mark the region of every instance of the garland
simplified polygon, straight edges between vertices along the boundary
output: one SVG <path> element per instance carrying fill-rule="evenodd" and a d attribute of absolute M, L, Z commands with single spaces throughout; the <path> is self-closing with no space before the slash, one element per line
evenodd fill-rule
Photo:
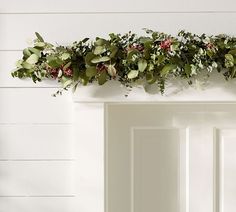
<path fill-rule="evenodd" d="M 129 89 L 135 84 L 140 84 L 147 85 L 156 83 L 161 93 L 164 94 L 166 81 L 171 78 L 179 78 L 186 79 L 190 85 L 193 78 L 205 72 L 208 77 L 213 72 L 217 71 L 222 74 L 227 79 L 236 77 L 236 38 L 226 35 L 208 36 L 204 34 L 198 35 L 183 31 L 180 31 L 176 37 L 166 34 L 146 29 L 146 36 L 138 36 L 130 32 L 124 35 L 111 33 L 107 39 L 97 37 L 94 42 L 88 38 L 75 42 L 70 46 L 56 46 L 44 41 L 40 34 L 36 32 L 36 38 L 33 47 L 29 47 L 23 50 L 23 56 L 21 60 L 17 61 L 16 68 L 12 73 L 12 77 L 25 78 L 31 78 L 34 82 L 41 81 L 47 78 L 56 80 L 62 84 L 62 89 L 56 93 L 60 94 L 63 89 L 66 90 L 71 86 L 74 91 L 79 84 L 85 85 L 97 81 L 99 85 L 103 85 L 107 80 L 117 80 Z"/>

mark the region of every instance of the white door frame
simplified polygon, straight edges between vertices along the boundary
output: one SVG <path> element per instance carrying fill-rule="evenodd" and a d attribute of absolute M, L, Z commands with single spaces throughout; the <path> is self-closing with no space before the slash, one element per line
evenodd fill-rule
<path fill-rule="evenodd" d="M 118 93 L 114 90 L 120 88 L 119 86 L 107 83 L 109 85 L 101 87 L 96 86 L 80 87 L 73 97 L 74 101 L 74 127 L 75 149 L 75 154 L 78 155 L 78 164 L 76 168 L 78 169 L 77 183 L 76 187 L 79 195 L 78 201 L 78 210 L 85 212 L 105 212 L 105 161 L 105 146 L 106 130 L 107 105 L 112 104 L 180 104 L 198 103 L 215 104 L 235 104 L 236 109 L 236 95 L 233 91 L 229 92 L 229 90 L 220 88 L 212 88 L 205 90 L 188 89 L 179 94 L 169 95 L 171 96 L 152 95 L 148 94 L 141 90 L 135 88 L 133 93 L 131 93 L 129 97 L 124 97 L 124 91 Z M 236 90 L 233 84 L 234 91 Z"/>

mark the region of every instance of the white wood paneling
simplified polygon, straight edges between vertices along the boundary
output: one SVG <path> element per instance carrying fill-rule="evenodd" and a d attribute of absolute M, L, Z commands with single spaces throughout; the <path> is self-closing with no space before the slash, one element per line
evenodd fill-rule
<path fill-rule="evenodd" d="M 29 196 L 69 196 L 74 195 L 73 161 L 25 161 L 1 161 L 0 164 L 1 175 L 0 178 L 0 196 Z"/>
<path fill-rule="evenodd" d="M 136 212 L 151 211 L 155 208 L 157 211 L 176 212 L 178 211 L 183 212 L 187 211 L 186 208 L 186 161 L 188 137 L 188 129 L 142 127 L 138 128 L 132 128 L 131 149 L 131 211 Z M 109 211 L 115 211 L 112 207 L 117 207 L 116 204 L 112 204 Z M 116 186 L 120 186 L 118 182 Z"/>
<path fill-rule="evenodd" d="M 20 50 L 28 46 L 27 41 L 34 38 L 34 31 L 40 32 L 45 39 L 52 43 L 67 44 L 85 37 L 107 36 L 110 32 L 124 33 L 130 30 L 142 34 L 142 28 L 150 28 L 175 34 L 182 28 L 193 32 L 213 34 L 224 33 L 235 34 L 233 27 L 236 23 L 235 0 L 218 1 L 210 0 L 204 1 L 184 0 L 165 2 L 159 0 L 137 1 L 89 0 L 85 1 L 79 0 L 43 0 L 39 2 L 28 0 L 1 0 L 0 13 L 0 150 L 0 212 L 95 212 L 104 212 L 104 143 L 104 103 L 88 104 L 80 104 L 72 108 L 71 93 L 64 93 L 62 97 L 54 98 L 50 95 L 57 90 L 50 87 L 58 86 L 55 82 L 49 81 L 34 85 L 30 80 L 11 79 L 10 72 L 14 67 L 14 62 L 22 57 Z M 153 95 L 146 95 L 138 89 L 127 98 L 117 89 L 117 85 L 113 86 L 107 83 L 104 87 L 86 88 L 81 87 L 74 97 L 74 101 L 96 102 L 111 101 L 139 101 L 141 95 L 143 101 L 153 101 Z M 195 101 L 206 100 L 235 101 L 235 83 L 227 84 L 217 82 L 218 86 L 206 93 L 198 91 L 188 90 L 181 96 L 173 97 L 173 95 L 165 96 L 156 95 L 155 101 L 191 100 Z M 211 206 L 204 207 L 198 203 L 200 198 L 207 202 L 213 188 L 209 183 L 212 176 L 203 174 L 197 179 L 194 171 L 198 172 L 200 168 L 193 165 L 191 179 L 198 183 L 190 184 L 190 188 L 196 190 L 197 194 L 190 196 L 190 203 L 194 205 L 189 212 L 211 212 Z M 200 161 L 202 170 L 207 170 L 212 161 L 211 157 L 213 153 L 208 155 L 204 148 L 204 142 L 195 140 L 190 147 L 191 152 L 195 149 L 190 158 L 190 162 L 194 163 L 192 157 L 198 156 L 210 159 L 205 161 Z M 75 122 L 73 135 L 72 136 L 70 123 Z M 198 184 L 205 177 L 205 184 L 200 186 Z M 198 132 L 191 130 L 192 135 Z M 221 88 L 227 88 L 224 92 Z M 123 116 L 117 116 L 118 120 Z M 2 195 L 14 195 L 4 197 Z M 109 93 L 113 89 L 113 94 Z M 199 118 L 194 119 L 199 122 Z M 118 139 L 122 139 L 122 134 Z"/>
<path fill-rule="evenodd" d="M 235 34 L 235 30 L 232 26 L 236 25 L 236 13 L 184 13 L 153 13 L 149 14 L 71 14 L 14 14 L 10 15 L 4 14 L 0 14 L 0 23 L 1 27 L 0 32 L 0 50 L 17 50 L 22 49 L 27 46 L 26 41 L 30 38 L 34 38 L 34 32 L 37 31 L 41 33 L 48 42 L 57 43 L 61 45 L 66 44 L 70 44 L 74 41 L 86 37 L 94 38 L 97 36 L 107 36 L 107 34 L 112 32 L 119 33 L 127 32 L 131 30 L 140 34 L 143 33 L 142 28 L 149 28 L 175 34 L 180 30 L 183 29 L 189 30 L 196 33 L 204 33 L 211 34 L 222 33 Z M 24 30 L 22 30 L 22 26 L 24 26 Z"/>
<path fill-rule="evenodd" d="M 64 125 L 56 124 L 52 125 L 48 124 L 39 124 L 33 125 L 29 124 L 21 125 L 13 125 L 0 125 L 0 160 L 11 160 L 24 159 L 28 160 L 32 159 L 36 160 L 45 159 L 49 159 L 53 160 L 58 159 L 60 160 L 65 159 L 74 159 L 73 150 L 72 127 L 70 124 Z"/>
<path fill-rule="evenodd" d="M 78 212 L 76 205 L 76 199 L 73 197 L 1 197 L 0 199 L 0 203 L 1 207 L 0 211 L 3 212 L 7 211 L 8 212 L 33 212 L 31 211 L 38 212 L 68 212 Z"/>
<path fill-rule="evenodd" d="M 189 0 L 184 0 L 174 1 L 167 3 L 160 0 L 155 1 L 155 0 L 142 1 L 140 0 L 131 0 L 127 1 L 123 0 L 120 0 L 119 3 L 113 0 L 105 0 L 101 1 L 93 0 L 82 1 L 70 0 L 66 1 L 60 0 L 43 0 L 35 6 L 35 2 L 28 0 L 21 0 L 19 4 L 16 0 L 2 0 L 1 5 L 1 12 L 7 13 L 22 12 L 34 13 L 63 12 L 61 13 L 69 12 L 67 13 L 76 12 L 135 12 L 142 11 L 140 12 L 163 11 L 183 11 L 187 12 L 192 11 L 231 11 L 235 9 L 231 7 L 234 3 L 234 0 L 218 1 L 209 0 L 207 1 L 201 0 L 199 1 Z"/>
<path fill-rule="evenodd" d="M 56 92 L 58 89 L 42 88 L 44 89 L 36 88 L 29 89 L 25 88 L 18 89 L 8 88 L 2 88 L 0 91 L 1 104 L 0 117 L 0 123 L 71 123 L 72 119 L 71 120 L 72 111 L 71 98 L 69 92 L 65 92 L 62 96 L 58 96 L 57 98 L 52 97 L 52 94 Z"/>
<path fill-rule="evenodd" d="M 229 212 L 235 210 L 236 206 L 235 202 L 236 192 L 236 185 L 235 181 L 236 173 L 236 164 L 235 160 L 236 156 L 236 129 L 224 129 L 220 128 L 216 130 L 217 134 L 215 142 L 216 146 L 215 159 L 216 157 L 216 198 L 217 208 L 216 212 Z"/>
<path fill-rule="evenodd" d="M 27 79 L 24 80 L 16 78 L 12 78 L 11 73 L 11 71 L 16 67 L 14 66 L 16 61 L 22 58 L 22 56 L 23 56 L 21 51 L 0 51 L 0 87 L 46 87 L 59 87 L 58 83 L 53 80 L 47 80 L 36 84 L 31 81 L 33 80 Z"/>
<path fill-rule="evenodd" d="M 77 202 L 78 203 L 77 210 L 81 211 L 90 212 L 104 212 L 104 147 L 104 126 L 105 122 L 104 117 L 104 103 L 97 103 L 95 104 L 75 104 L 74 115 L 76 118 L 74 121 L 75 150 L 75 153 L 78 157 L 78 161 L 76 165 L 76 186 L 77 190 L 80 195 Z"/>

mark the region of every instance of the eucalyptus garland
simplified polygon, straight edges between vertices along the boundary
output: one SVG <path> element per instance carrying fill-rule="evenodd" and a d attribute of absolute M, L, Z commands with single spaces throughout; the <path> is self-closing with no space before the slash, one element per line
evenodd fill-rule
<path fill-rule="evenodd" d="M 65 46 L 53 45 L 45 41 L 40 34 L 36 32 L 36 38 L 33 46 L 24 49 L 22 59 L 16 62 L 16 68 L 12 73 L 12 77 L 25 78 L 30 78 L 35 82 L 41 81 L 47 78 L 55 80 L 61 84 L 63 89 L 67 90 L 70 86 L 74 90 L 80 85 L 87 85 L 96 81 L 101 86 L 109 80 L 117 80 L 123 85 L 129 88 L 136 84 L 140 84 L 147 85 L 157 83 L 160 93 L 164 93 L 166 81 L 171 78 L 179 78 L 186 79 L 191 85 L 192 79 L 204 72 L 208 76 L 213 72 L 219 72 L 227 79 L 236 77 L 236 37 L 226 35 L 208 36 L 206 34 L 198 35 L 184 31 L 180 31 L 176 37 L 168 34 L 145 29 L 145 36 L 137 36 L 136 34 L 129 32 L 123 35 L 111 33 L 108 39 L 98 37 L 93 40 L 86 38 L 80 41 L 75 42 L 69 46 Z M 59 90 L 57 94 L 62 93 Z"/>

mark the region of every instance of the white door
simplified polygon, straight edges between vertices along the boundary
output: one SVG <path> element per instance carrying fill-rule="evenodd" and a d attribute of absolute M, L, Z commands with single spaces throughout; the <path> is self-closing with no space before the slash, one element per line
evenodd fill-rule
<path fill-rule="evenodd" d="M 106 126 L 105 185 L 105 204 L 106 212 L 236 212 L 236 104 L 209 103 L 205 104 L 201 103 L 122 104 L 117 104 L 107 104 L 106 111 Z"/>

